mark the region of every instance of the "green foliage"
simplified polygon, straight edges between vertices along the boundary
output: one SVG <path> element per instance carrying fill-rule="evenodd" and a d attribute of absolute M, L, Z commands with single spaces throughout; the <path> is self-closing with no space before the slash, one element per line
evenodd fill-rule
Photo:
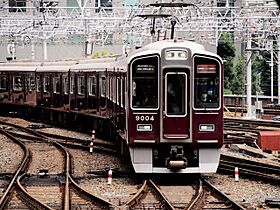
<path fill-rule="evenodd" d="M 232 91 L 228 89 L 224 89 L 224 95 L 228 95 L 232 94 Z"/>
<path fill-rule="evenodd" d="M 95 51 L 93 54 L 92 58 L 94 59 L 98 57 L 99 57 L 99 51 Z"/>
<path fill-rule="evenodd" d="M 233 60 L 235 56 L 235 54 L 236 48 L 235 50 L 233 39 L 231 34 L 229 33 L 223 32 L 225 33 L 222 33 L 218 44 L 217 53 L 224 61 L 224 88 L 230 90 L 232 93 L 232 85 L 233 79 L 235 75 L 233 68 Z"/>
<path fill-rule="evenodd" d="M 107 50 L 102 50 L 101 53 L 102 56 L 105 56 L 107 54 Z"/>
<path fill-rule="evenodd" d="M 233 94 L 245 94 L 245 74 L 244 76 L 245 70 L 245 59 L 243 55 L 242 55 L 240 56 L 239 56 L 237 61 L 233 69 L 234 75 L 232 79 L 232 84 L 231 82 L 232 87 L 231 87 Z"/>
<path fill-rule="evenodd" d="M 258 56 L 253 56 L 252 67 L 253 71 L 252 75 L 253 85 L 253 91 L 251 91 L 255 94 L 257 90 L 258 92 L 263 91 L 264 95 L 270 95 L 271 83 L 270 85 L 271 75 L 269 63 L 265 62 L 270 60 L 270 52 L 266 51 L 261 51 Z M 257 75 L 261 76 L 260 77 L 260 87 L 257 80 Z"/>

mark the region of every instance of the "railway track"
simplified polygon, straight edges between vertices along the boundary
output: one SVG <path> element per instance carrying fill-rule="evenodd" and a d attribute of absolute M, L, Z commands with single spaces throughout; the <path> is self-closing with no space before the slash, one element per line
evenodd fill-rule
<path fill-rule="evenodd" d="M 192 203 L 186 208 L 187 210 L 196 209 L 222 209 L 245 210 L 245 208 L 240 205 L 226 195 L 208 181 L 205 177 L 201 177 L 200 180 L 200 184 L 198 188 L 198 191 Z"/>
<path fill-rule="evenodd" d="M 107 209 L 112 208 L 113 205 L 109 202 L 97 196 L 91 194 L 79 187 L 79 186 L 74 180 L 71 175 L 71 160 L 70 155 L 67 150 L 63 145 L 63 144 L 68 146 L 77 148 L 78 147 L 85 149 L 84 145 L 80 145 L 81 147 L 77 144 L 68 143 L 64 142 L 61 142 L 62 137 L 58 138 L 61 140 L 56 141 L 54 138 L 50 139 L 46 136 L 31 129 L 8 123 L 2 123 L 8 126 L 14 127 L 20 130 L 28 133 L 28 135 L 22 133 L 20 134 L 16 132 L 12 131 L 7 132 L 3 130 L 6 134 L 16 139 L 13 135 L 19 136 L 25 139 L 29 139 L 31 133 L 31 141 L 37 141 L 52 144 L 59 150 L 60 150 L 64 157 L 64 174 L 65 176 L 63 192 L 63 204 L 62 208 L 66 210 L 71 209 L 71 205 L 70 201 L 71 199 L 71 195 L 77 194 L 83 199 L 89 200 L 91 202 L 99 209 Z M 28 193 L 20 183 L 24 176 L 22 176 L 16 180 L 21 190 L 20 194 L 23 199 L 30 200 L 34 203 L 38 200 L 33 197 L 27 198 Z M 43 204 L 38 201 L 40 204 L 36 204 L 35 209 L 51 209 L 51 208 Z M 70 192 L 70 187 L 74 188 L 71 194 Z M 45 207 L 38 208 L 41 203 Z M 88 146 L 86 148 L 88 151 Z M 29 158 L 29 151 L 28 156 Z"/>
<path fill-rule="evenodd" d="M 123 205 L 115 205 L 101 197 L 97 196 L 82 189 L 72 176 L 73 168 L 71 160 L 71 155 L 67 152 L 70 152 L 64 147 L 72 141 L 75 142 L 69 147 L 78 148 L 80 147 L 75 145 L 81 145 L 83 149 L 88 151 L 88 145 L 82 145 L 82 141 L 76 141 L 76 143 L 74 138 L 65 140 L 62 135 L 56 139 L 54 135 L 50 137 L 45 134 L 36 134 L 33 130 L 34 141 L 41 142 L 46 142 L 59 148 L 64 157 L 65 175 L 65 180 L 63 183 L 63 190 L 65 193 L 63 196 L 63 209 L 72 208 L 81 208 L 85 206 L 98 209 L 135 209 L 152 208 L 175 209 L 182 209 L 182 205 L 186 209 L 197 209 L 204 208 L 211 209 L 218 208 L 243 209 L 238 207 L 237 207 L 224 197 L 220 195 L 214 195 L 212 190 L 207 187 L 205 182 L 201 181 L 203 186 L 202 188 L 203 194 L 202 198 L 198 197 L 191 208 L 191 204 L 187 202 L 180 204 L 176 204 L 170 200 L 166 200 L 166 198 L 170 199 L 170 196 L 166 193 L 162 191 L 161 187 L 155 186 L 155 187 L 147 180 L 144 189 L 137 192 L 138 198 L 136 195 Z M 17 129 L 12 129 L 8 132 L 19 136 Z M 223 164 L 229 164 L 237 161 L 225 159 Z M 224 166 L 225 169 L 232 172 L 234 167 Z M 28 136 L 24 132 L 20 134 L 24 139 L 28 139 Z M 276 168 L 274 169 L 274 173 L 279 176 Z M 20 183 L 24 178 L 19 179 Z M 194 197 L 199 194 L 198 192 Z M 243 172 L 246 172 L 244 168 Z M 242 171 L 240 172 L 242 176 Z"/>
<path fill-rule="evenodd" d="M 27 206 L 36 209 L 51 209 L 30 195 L 21 185 L 19 180 L 24 176 L 27 170 L 31 160 L 30 153 L 28 149 L 25 144 L 2 129 L 0 129 L 1 134 L 5 135 L 9 138 L 15 142 L 20 145 L 24 152 L 24 158 L 23 158 L 21 163 L 11 180 L 3 195 L 0 200 L 0 209 L 4 209 L 12 195 L 15 188 L 15 183 L 17 183 L 17 193 L 22 199 Z"/>
<path fill-rule="evenodd" d="M 238 167 L 239 171 L 240 176 L 245 176 L 251 178 L 257 178 L 263 180 L 279 185 L 280 183 L 280 168 L 279 166 L 266 164 L 263 163 L 245 159 L 234 157 L 223 155 L 221 155 L 221 158 L 219 166 L 218 171 L 222 173 L 228 173 L 232 174 L 233 170 L 234 171 L 235 167 Z"/>

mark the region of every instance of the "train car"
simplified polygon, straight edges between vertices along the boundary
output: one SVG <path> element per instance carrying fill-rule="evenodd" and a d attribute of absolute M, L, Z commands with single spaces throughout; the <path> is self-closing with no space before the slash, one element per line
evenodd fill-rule
<path fill-rule="evenodd" d="M 104 78 L 106 83 L 107 76 L 107 72 L 111 71 L 110 63 L 111 61 L 110 59 L 102 60 L 98 59 L 92 62 L 81 62 L 78 64 L 72 66 L 69 73 L 70 87 L 70 100 L 69 102 L 71 110 L 77 110 L 99 115 L 106 115 L 107 111 L 107 102 L 104 96 L 100 92 L 100 81 L 102 84 L 102 79 L 99 78 Z"/>
<path fill-rule="evenodd" d="M 69 104 L 68 83 L 68 76 L 70 68 L 74 63 L 72 62 L 68 63 L 60 62 L 49 62 L 39 66 L 36 71 L 36 82 L 37 104 L 43 107 L 62 108 L 66 108 L 65 103 Z"/>
<path fill-rule="evenodd" d="M 42 110 L 50 121 L 66 124 L 70 121 L 78 127 L 78 123 L 84 123 L 90 129 L 95 129 L 117 139 L 122 139 L 121 144 L 127 146 L 131 160 L 136 173 L 197 173 L 216 172 L 220 156 L 220 149 L 223 143 L 223 66 L 221 58 L 215 54 L 205 50 L 203 46 L 194 42 L 170 40 L 166 40 L 149 44 L 141 48 L 128 53 L 121 57 L 99 59 L 74 62 L 63 65 L 56 62 L 45 64 L 16 67 L 17 65 L 6 67 L 0 67 L 0 103 L 32 103 Z M 118 133 L 118 137 L 112 136 Z"/>
<path fill-rule="evenodd" d="M 128 58 L 128 79 L 127 124 L 127 137 L 130 153 L 132 163 L 136 173 L 196 173 L 215 172 L 218 166 L 220 154 L 219 152 L 223 142 L 223 66 L 221 58 L 215 54 L 205 50 L 203 46 L 193 42 L 185 41 L 168 40 L 153 43 L 148 45 L 129 54 Z"/>
<path fill-rule="evenodd" d="M 0 65 L 0 103 L 8 104 L 21 105 L 25 105 L 36 106 L 35 78 L 35 72 L 39 63 L 18 63 L 16 64 L 4 64 Z"/>

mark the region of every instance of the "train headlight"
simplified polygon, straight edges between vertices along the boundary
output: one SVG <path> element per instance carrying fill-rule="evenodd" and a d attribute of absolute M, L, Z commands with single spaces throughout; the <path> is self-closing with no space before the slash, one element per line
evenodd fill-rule
<path fill-rule="evenodd" d="M 215 129 L 215 125 L 213 124 L 199 124 L 199 131 L 205 132 L 206 131 L 214 131 Z"/>
<path fill-rule="evenodd" d="M 150 124 L 137 124 L 137 131 L 146 131 L 144 132 L 148 131 L 152 131 L 152 125 Z"/>
<path fill-rule="evenodd" d="M 181 50 L 167 50 L 165 54 L 165 58 L 168 60 L 186 60 L 188 56 L 187 53 L 187 51 Z"/>

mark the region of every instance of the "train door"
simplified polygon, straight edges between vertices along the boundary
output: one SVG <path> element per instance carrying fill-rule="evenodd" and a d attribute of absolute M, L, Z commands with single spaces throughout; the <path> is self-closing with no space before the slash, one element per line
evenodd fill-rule
<path fill-rule="evenodd" d="M 170 139 L 185 139 L 189 138 L 190 132 L 190 119 L 189 121 L 190 115 L 190 107 L 189 109 L 190 94 L 189 75 L 187 70 L 183 69 L 170 69 L 164 73 L 163 96 L 163 109 L 162 107 L 163 112 L 162 117 L 163 115 L 163 138 L 167 140 Z"/>

